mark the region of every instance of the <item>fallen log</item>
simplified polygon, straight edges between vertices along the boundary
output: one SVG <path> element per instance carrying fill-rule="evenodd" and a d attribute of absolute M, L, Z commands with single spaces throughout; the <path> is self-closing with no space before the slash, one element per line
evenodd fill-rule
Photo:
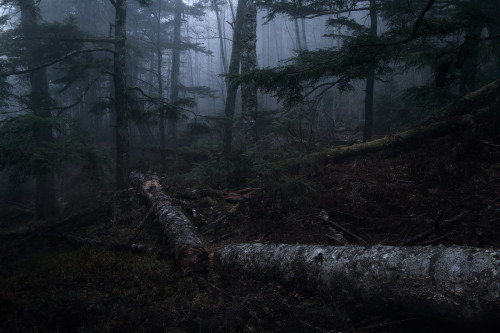
<path fill-rule="evenodd" d="M 367 142 L 327 149 L 301 157 L 284 160 L 280 163 L 283 167 L 291 169 L 299 169 L 304 166 L 330 163 L 348 157 L 377 152 L 386 149 L 393 148 L 408 147 L 417 148 L 429 139 L 435 139 L 457 131 L 462 130 L 475 124 L 475 120 L 472 115 L 468 114 L 436 122 L 398 133 L 392 136 L 385 137 Z"/>
<path fill-rule="evenodd" d="M 247 275 L 262 279 L 269 279 L 315 290 L 331 299 L 336 303 L 342 303 L 346 305 L 363 306 L 374 309 L 399 310 L 417 316 L 434 317 L 456 322 L 482 325 L 500 320 L 500 250 L 458 247 L 401 247 L 379 246 L 368 247 L 354 246 L 335 246 L 251 244 L 232 244 L 225 247 L 218 256 L 219 265 L 224 273 Z"/>
<path fill-rule="evenodd" d="M 297 158 L 290 158 L 279 163 L 284 167 L 291 169 L 299 169 L 304 166 L 308 166 L 336 161 L 343 158 L 376 152 L 386 149 L 405 147 L 417 148 L 427 140 L 444 136 L 464 129 L 473 127 L 477 122 L 493 117 L 498 117 L 498 111 L 500 91 L 500 80 L 497 80 L 467 95 L 455 102 L 447 106 L 444 110 L 440 119 L 434 122 L 390 136 L 367 142 L 327 149 Z"/>
<path fill-rule="evenodd" d="M 172 199 L 162 191 L 162 187 L 157 176 L 153 175 L 147 179 L 142 174 L 133 172 L 131 175 L 131 180 L 134 185 L 138 187 L 140 193 L 145 196 L 153 208 L 158 221 L 163 231 L 169 251 L 174 256 L 177 263 L 184 273 L 190 273 L 203 271 L 207 269 L 209 263 L 208 254 L 203 245 L 201 240 L 196 234 L 196 228 L 184 214 L 180 208 L 172 205 Z"/>

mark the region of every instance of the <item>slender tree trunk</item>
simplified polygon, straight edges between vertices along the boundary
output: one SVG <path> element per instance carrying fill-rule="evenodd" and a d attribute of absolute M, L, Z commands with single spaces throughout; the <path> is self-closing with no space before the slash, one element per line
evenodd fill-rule
<path fill-rule="evenodd" d="M 158 91 L 160 99 L 162 100 L 159 111 L 159 137 L 161 152 L 160 154 L 162 170 L 165 171 L 166 169 L 166 143 L 165 120 L 165 107 L 163 101 L 163 87 L 162 80 L 163 82 L 162 73 L 162 54 L 160 48 L 157 51 L 157 60 L 158 82 Z"/>
<path fill-rule="evenodd" d="M 113 4 L 115 8 L 115 42 L 114 65 L 114 83 L 115 105 L 116 133 L 116 182 L 117 188 L 121 189 L 127 186 L 128 181 L 130 156 L 129 129 L 129 107 L 127 99 L 126 66 L 126 0 L 115 0 Z"/>
<path fill-rule="evenodd" d="M 297 48 L 298 50 L 302 50 L 302 44 L 301 42 L 300 31 L 298 23 L 298 19 L 296 18 L 293 19 L 294 23 L 295 36 L 296 38 Z"/>
<path fill-rule="evenodd" d="M 166 144 L 165 121 L 165 108 L 163 100 L 164 94 L 163 80 L 162 69 L 163 65 L 162 42 L 161 19 L 162 8 L 161 5 L 161 0 L 158 4 L 157 32 L 156 41 L 157 47 L 156 52 L 156 56 L 158 88 L 158 95 L 161 101 L 159 108 L 159 139 L 161 151 L 160 154 L 162 170 L 165 171 L 167 166 L 166 165 Z"/>
<path fill-rule="evenodd" d="M 180 64 L 181 42 L 181 27 L 182 23 L 183 1 L 181 0 L 176 0 L 175 4 L 173 40 L 172 61 L 171 66 L 171 79 L 170 100 L 171 106 L 167 115 L 169 130 L 168 132 L 170 144 L 175 144 L 177 133 L 177 125 L 179 114 L 178 108 L 176 104 L 179 98 L 180 78 Z"/>
<path fill-rule="evenodd" d="M 163 66 L 163 59 L 162 46 L 163 42 L 162 37 L 161 23 L 162 11 L 162 1 L 158 1 L 158 11 L 156 19 L 157 20 L 156 33 L 156 48 L 151 65 L 151 79 L 154 76 L 157 81 L 157 91 L 153 94 L 157 94 L 160 99 L 160 104 L 158 107 L 158 115 L 159 119 L 158 126 L 160 153 L 161 164 L 162 170 L 166 170 L 166 136 L 165 125 L 166 111 L 164 101 L 164 91 L 162 70 Z M 156 68 L 153 72 L 154 66 L 156 63 Z M 152 79 L 151 82 L 155 82 Z M 153 73 L 157 74 L 153 75 Z"/>
<path fill-rule="evenodd" d="M 36 219 L 41 220 L 52 218 L 56 215 L 56 208 L 54 172 L 40 161 L 35 166 L 35 180 L 36 184 L 35 211 Z M 36 7 L 33 0 L 17 0 L 21 11 L 21 28 L 24 36 L 27 41 L 26 46 L 27 67 L 36 67 L 39 63 L 39 55 L 38 53 L 41 48 L 40 42 L 36 37 L 38 29 Z M 50 96 L 49 91 L 46 69 L 44 68 L 30 72 L 29 76 L 31 88 L 29 107 L 33 110 L 34 115 L 41 120 L 45 118 L 51 118 L 51 108 L 52 100 Z M 35 143 L 41 148 L 51 144 L 54 140 L 52 129 L 50 122 L 41 121 L 36 123 L 33 133 Z"/>
<path fill-rule="evenodd" d="M 373 60 L 368 70 L 366 78 L 366 84 L 365 107 L 365 117 L 364 132 L 363 141 L 370 141 L 373 136 L 373 115 L 374 93 L 375 75 L 375 71 L 376 65 L 375 60 Z M 370 0 L 370 38 L 375 39 L 377 35 L 377 15 L 376 0 Z"/>
<path fill-rule="evenodd" d="M 239 73 L 241 57 L 241 42 L 245 8 L 246 4 L 246 0 L 238 0 L 236 17 L 233 23 L 233 40 L 231 57 L 227 75 L 233 76 Z M 224 112 L 225 119 L 224 123 L 223 140 L 223 153 L 226 158 L 230 155 L 232 148 L 234 112 L 235 112 L 237 90 L 237 86 L 228 81 L 227 86 L 227 95 Z"/>
<path fill-rule="evenodd" d="M 500 280 L 498 276 L 500 269 L 500 251 L 493 249 L 484 249 L 460 247 L 447 248 L 442 246 L 433 247 L 349 246 L 328 246 L 272 244 L 230 244 L 223 249 L 219 258 L 223 271 L 229 274 L 251 276 L 261 279 L 273 280 L 316 291 L 335 302 L 341 302 L 347 305 L 363 306 L 365 310 L 377 312 L 383 308 L 444 319 L 480 323 L 485 321 L 498 323 L 500 319 Z"/>
<path fill-rule="evenodd" d="M 224 46 L 223 36 L 222 25 L 220 18 L 219 7 L 217 3 L 217 0 L 212 0 L 212 3 L 214 11 L 216 15 L 217 22 L 218 34 L 220 46 L 221 58 L 223 69 L 223 73 L 226 74 L 228 70 L 225 47 Z"/>
<path fill-rule="evenodd" d="M 256 44 L 257 42 L 256 30 L 257 22 L 257 11 L 256 6 L 252 0 L 247 0 L 245 11 L 245 17 L 243 29 L 241 59 L 241 70 L 242 74 L 249 72 L 257 68 Z M 243 129 L 244 131 L 244 146 L 248 147 L 257 144 L 258 138 L 257 128 L 258 108 L 257 88 L 254 82 L 243 82 L 241 86 L 242 102 Z"/>
<path fill-rule="evenodd" d="M 302 39 L 303 49 L 306 50 L 308 49 L 307 43 L 306 30 L 305 19 L 302 18 L 301 20 L 302 34 Z"/>

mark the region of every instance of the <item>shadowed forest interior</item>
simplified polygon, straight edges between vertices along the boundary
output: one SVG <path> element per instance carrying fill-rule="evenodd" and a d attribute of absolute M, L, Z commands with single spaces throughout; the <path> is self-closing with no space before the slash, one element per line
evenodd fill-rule
<path fill-rule="evenodd" d="M 75 0 L 0 0 L 0 332 L 411 332 L 494 331 L 500 321 L 500 3 L 496 0 Z"/>

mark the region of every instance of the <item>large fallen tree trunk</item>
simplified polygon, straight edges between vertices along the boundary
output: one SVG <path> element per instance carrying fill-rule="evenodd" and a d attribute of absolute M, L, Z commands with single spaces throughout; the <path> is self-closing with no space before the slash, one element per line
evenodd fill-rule
<path fill-rule="evenodd" d="M 147 179 L 141 173 L 132 173 L 131 176 L 132 183 L 138 187 L 141 194 L 145 196 L 154 209 L 155 214 L 163 231 L 170 253 L 174 255 L 177 263 L 184 273 L 198 272 L 206 270 L 209 264 L 208 253 L 204 248 L 202 242 L 196 234 L 195 228 L 179 207 L 171 205 L 172 199 L 162 191 L 162 187 L 157 176 L 153 175 Z"/>
<path fill-rule="evenodd" d="M 457 247 L 399 247 L 381 246 L 365 247 L 355 246 L 325 247 L 309 245 L 233 244 L 225 247 L 220 254 L 219 259 L 223 271 L 229 274 L 249 275 L 262 279 L 270 279 L 299 286 L 318 291 L 339 303 L 351 305 L 399 310 L 417 315 L 434 316 L 449 320 L 483 324 L 500 320 L 500 250 Z"/>

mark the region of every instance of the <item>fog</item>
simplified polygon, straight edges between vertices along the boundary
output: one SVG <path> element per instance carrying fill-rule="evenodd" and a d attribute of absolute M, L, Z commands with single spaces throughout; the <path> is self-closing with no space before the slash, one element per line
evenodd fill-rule
<path fill-rule="evenodd" d="M 16 158 L 5 158 L 2 162 L 3 172 L 19 172 L 20 181 L 49 175 L 57 181 L 61 170 L 71 170 L 74 177 L 79 171 L 100 170 L 108 179 L 115 176 L 119 187 L 125 186 L 128 172 L 135 168 L 170 168 L 172 175 L 188 171 L 202 161 L 222 155 L 229 161 L 244 156 L 250 147 L 289 153 L 310 153 L 325 148 L 371 140 L 396 133 L 435 118 L 447 104 L 498 77 L 498 22 L 492 2 L 471 3 L 459 1 L 450 6 L 418 0 L 404 5 L 397 1 L 311 2 L 275 1 L 240 2 L 236 1 L 128 0 L 49 1 L 5 0 L 1 3 L 0 114 L 6 151 L 19 153 Z M 20 149 L 19 136 L 24 130 L 28 143 Z M 107 164 L 98 159 L 99 150 L 108 158 Z M 179 158 L 180 151 L 191 156 Z"/>

